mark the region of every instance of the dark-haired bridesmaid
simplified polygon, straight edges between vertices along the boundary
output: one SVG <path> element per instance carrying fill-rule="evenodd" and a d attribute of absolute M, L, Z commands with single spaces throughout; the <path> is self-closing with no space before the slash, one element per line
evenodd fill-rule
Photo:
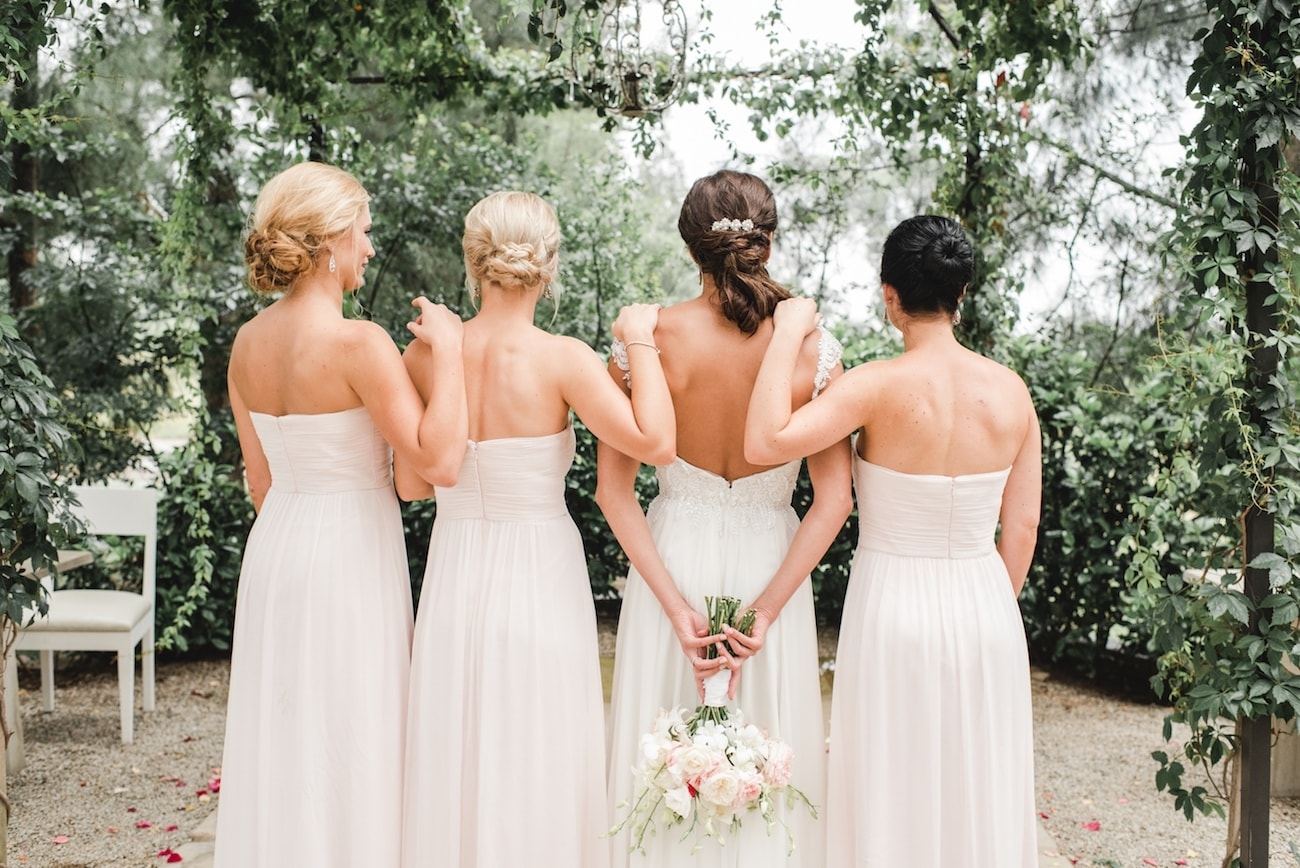
<path fill-rule="evenodd" d="M 852 507 L 848 439 L 826 444 L 806 457 L 815 497 L 802 523 L 790 504 L 804 455 L 755 464 L 744 457 L 744 428 L 751 392 L 773 330 L 772 313 L 790 293 L 766 271 L 778 220 L 774 194 L 762 180 L 750 174 L 722 170 L 695 182 L 682 204 L 677 227 L 700 273 L 701 295 L 661 311 L 655 335 L 677 418 L 677 459 L 657 470 L 659 493 L 645 514 L 633 493 L 638 463 L 600 443 L 597 500 L 631 563 L 619 623 L 612 694 L 609 797 L 617 820 L 637 793 L 633 771 L 642 734 L 649 731 L 661 709 L 699 705 L 699 680 L 724 665 L 735 666 L 729 690 L 745 717 L 794 748 L 793 783 L 817 805 L 824 803 L 825 749 L 816 628 L 809 574 L 831 544 Z M 823 868 L 823 830 L 803 805 L 786 806 L 783 800 L 776 810 L 797 844 L 790 856 L 785 828 L 768 829 L 757 814 L 745 820 L 739 834 L 726 833 L 725 846 L 708 841 L 692 855 L 694 840 L 680 841 L 684 827 L 664 828 L 644 841 L 646 853 L 630 854 L 627 830 L 613 838 L 613 866 L 798 866 Z M 787 405 L 804 406 L 841 371 L 839 343 L 825 331 L 814 331 L 799 342 L 794 376 L 783 397 Z M 728 636 L 737 658 L 704 660 L 701 648 L 718 638 L 706 636 L 705 596 L 731 595 L 758 612 L 752 638 Z M 610 372 L 626 390 L 637 390 L 637 379 L 627 376 L 626 348 L 615 342 Z"/>
<path fill-rule="evenodd" d="M 1035 548 L 1041 496 L 1041 439 L 1038 419 L 1027 386 L 1015 372 L 962 346 L 952 331 L 973 270 L 973 250 L 962 228 L 951 219 L 926 215 L 902 221 L 884 242 L 880 275 L 887 317 L 903 336 L 903 354 L 846 372 L 816 403 L 792 411 L 786 395 L 816 321 L 813 301 L 795 298 L 778 306 L 775 329 L 750 405 L 745 453 L 755 461 L 778 461 L 835 443 L 856 430 L 853 470 L 859 508 L 859 533 L 840 631 L 831 722 L 827 804 L 828 868 L 867 866 L 1032 868 L 1038 864 L 1029 668 L 1025 634 L 1017 603 Z"/>

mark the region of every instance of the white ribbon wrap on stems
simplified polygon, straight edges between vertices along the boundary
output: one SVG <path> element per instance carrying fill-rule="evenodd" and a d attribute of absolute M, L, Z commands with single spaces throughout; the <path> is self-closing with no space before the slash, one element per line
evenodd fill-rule
<path fill-rule="evenodd" d="M 731 671 L 728 667 L 724 667 L 707 678 L 703 682 L 705 692 L 703 702 L 704 706 L 715 707 L 724 707 L 727 703 L 727 693 L 730 681 Z"/>

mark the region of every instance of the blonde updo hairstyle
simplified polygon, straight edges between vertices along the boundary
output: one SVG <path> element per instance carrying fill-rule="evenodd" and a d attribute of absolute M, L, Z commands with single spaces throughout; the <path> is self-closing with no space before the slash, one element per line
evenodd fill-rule
<path fill-rule="evenodd" d="M 351 229 L 370 197 L 360 182 L 345 170 L 320 162 L 303 162 L 283 171 L 266 183 L 256 200 L 249 233 L 245 240 L 245 258 L 250 286 L 259 294 L 273 294 L 288 290 L 302 277 L 313 270 L 317 258 L 327 243 L 345 234 Z"/>
<path fill-rule="evenodd" d="M 484 283 L 496 282 L 506 289 L 528 290 L 551 284 L 557 272 L 560 235 L 557 217 L 551 206 L 535 194 L 516 191 L 502 191 L 493 193 L 476 203 L 467 214 L 462 245 L 468 285 L 472 293 Z"/>

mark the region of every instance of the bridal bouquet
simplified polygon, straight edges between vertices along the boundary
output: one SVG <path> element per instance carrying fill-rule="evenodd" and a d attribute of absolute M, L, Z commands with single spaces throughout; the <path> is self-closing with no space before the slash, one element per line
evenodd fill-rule
<path fill-rule="evenodd" d="M 698 830 L 724 845 L 726 831 L 738 832 L 743 814 L 756 811 L 765 821 L 769 835 L 780 820 L 775 807 L 782 796 L 789 805 L 802 801 L 815 818 L 816 809 L 802 792 L 790 785 L 793 750 L 785 743 L 768 737 L 758 726 L 746 723 L 739 709 L 728 709 L 725 699 L 731 671 L 726 667 L 705 681 L 705 701 L 691 714 L 681 707 L 659 714 L 652 730 L 641 737 L 639 760 L 634 770 L 639 789 L 627 816 L 610 831 L 613 835 L 628 827 L 633 851 L 644 851 L 644 838 L 661 824 L 666 826 L 687 825 L 682 841 Z M 730 597 L 706 597 L 710 634 L 720 633 L 724 623 L 748 635 L 753 628 L 754 611 L 739 613 L 740 600 Z M 794 839 L 787 826 L 788 853 L 794 850 Z M 708 657 L 717 657 L 717 649 L 710 646 Z"/>

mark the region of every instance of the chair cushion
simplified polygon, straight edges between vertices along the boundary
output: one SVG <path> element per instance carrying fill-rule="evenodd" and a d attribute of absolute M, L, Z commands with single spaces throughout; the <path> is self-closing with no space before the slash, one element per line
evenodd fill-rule
<path fill-rule="evenodd" d="M 38 619 L 25 629 L 35 632 L 50 631 L 112 632 L 129 631 L 151 612 L 152 604 L 140 594 L 120 591 L 93 589 L 69 589 L 56 591 L 50 596 L 48 616 Z"/>

